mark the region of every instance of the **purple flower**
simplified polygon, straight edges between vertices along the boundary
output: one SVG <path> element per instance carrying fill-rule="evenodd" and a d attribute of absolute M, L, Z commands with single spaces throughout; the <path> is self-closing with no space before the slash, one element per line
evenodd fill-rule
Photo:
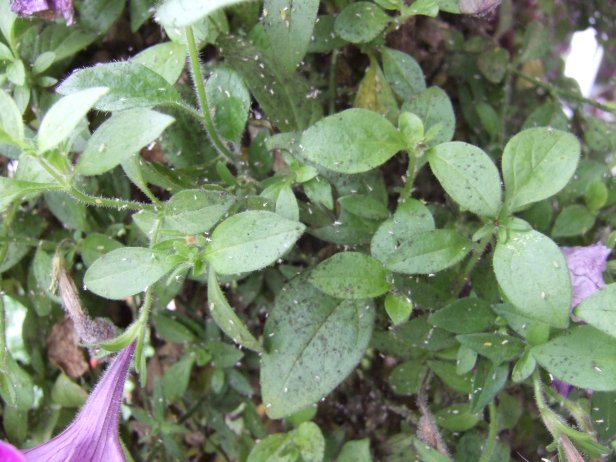
<path fill-rule="evenodd" d="M 40 14 L 46 16 L 54 16 L 61 15 L 65 18 L 67 25 L 73 24 L 74 16 L 73 0 L 14 0 L 11 4 L 11 10 L 15 13 L 21 16 L 31 16 L 35 14 Z"/>
<path fill-rule="evenodd" d="M 22 454 L 15 448 L 11 445 L 5 442 L 0 441 L 0 461 L 5 462 L 26 462 L 26 460 Z"/>
<path fill-rule="evenodd" d="M 585 247 L 560 247 L 566 258 L 571 277 L 572 287 L 572 308 L 601 288 L 605 286 L 602 274 L 607 268 L 607 258 L 611 252 L 611 249 L 600 243 Z"/>
<path fill-rule="evenodd" d="M 90 395 L 76 418 L 65 430 L 50 441 L 30 449 L 22 450 L 26 462 L 124 462 L 124 456 L 118 433 L 120 407 L 125 383 L 128 374 L 130 363 L 135 347 L 134 342 L 118 354 L 105 372 L 102 378 Z M 25 460 L 14 458 L 15 462 Z"/>

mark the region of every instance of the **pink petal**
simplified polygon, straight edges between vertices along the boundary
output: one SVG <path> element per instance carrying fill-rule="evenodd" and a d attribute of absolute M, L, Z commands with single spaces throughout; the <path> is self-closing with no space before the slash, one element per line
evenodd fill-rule
<path fill-rule="evenodd" d="M 0 441 L 0 461 L 5 462 L 26 462 L 26 460 L 22 454 L 14 447 L 8 443 Z"/>

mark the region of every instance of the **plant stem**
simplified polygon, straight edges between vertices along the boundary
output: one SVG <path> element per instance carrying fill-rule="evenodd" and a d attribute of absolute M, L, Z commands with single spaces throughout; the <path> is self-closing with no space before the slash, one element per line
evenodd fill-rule
<path fill-rule="evenodd" d="M 596 101 L 562 89 L 524 73 L 512 67 L 510 71 L 514 74 L 538 87 L 547 91 L 555 97 L 561 97 L 564 99 L 583 104 L 587 104 L 599 109 L 616 115 L 616 106 L 609 104 L 603 104 Z"/>
<path fill-rule="evenodd" d="M 492 242 L 493 233 L 489 232 L 481 239 L 471 258 L 467 263 L 464 269 L 456 283 L 454 287 L 454 294 L 458 294 L 462 288 L 477 264 L 480 260 L 488 245 Z"/>
<path fill-rule="evenodd" d="M 234 163 L 237 157 L 229 150 L 216 131 L 210 112 L 205 89 L 203 76 L 201 71 L 199 57 L 192 27 L 188 26 L 185 30 L 185 34 L 188 46 L 188 50 L 191 69 L 193 79 L 201 112 L 201 119 L 208 135 L 218 153 L 223 157 Z"/>
<path fill-rule="evenodd" d="M 483 449 L 479 462 L 489 462 L 495 449 L 497 433 L 498 429 L 497 427 L 498 421 L 497 423 L 496 407 L 493 400 L 489 404 L 489 417 L 490 421 L 489 426 L 489 431 L 486 445 Z"/>
<path fill-rule="evenodd" d="M 336 110 L 336 98 L 337 94 L 336 75 L 338 57 L 339 53 L 338 48 L 332 51 L 331 59 L 329 77 L 329 114 L 334 114 Z"/>
<path fill-rule="evenodd" d="M 157 211 L 154 205 L 140 202 L 115 198 L 109 198 L 94 196 L 80 191 L 67 181 L 67 179 L 43 158 L 39 156 L 35 156 L 39 163 L 62 187 L 65 192 L 77 200 L 93 206 L 106 207 L 124 210 L 122 209 Z"/>
<path fill-rule="evenodd" d="M 402 202 L 410 197 L 413 189 L 414 178 L 415 178 L 417 167 L 417 160 L 416 156 L 414 152 L 407 152 L 408 159 L 408 163 L 405 183 L 403 188 L 400 193 L 399 202 Z"/>

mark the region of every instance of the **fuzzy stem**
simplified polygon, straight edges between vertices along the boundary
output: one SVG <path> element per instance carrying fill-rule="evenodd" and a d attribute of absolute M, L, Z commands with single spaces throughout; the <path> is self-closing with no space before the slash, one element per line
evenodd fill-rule
<path fill-rule="evenodd" d="M 472 257 L 468 262 L 456 283 L 454 289 L 454 293 L 458 294 L 462 288 L 477 264 L 480 260 L 488 245 L 492 240 L 492 232 L 489 232 L 481 239 L 478 245 L 474 251 Z"/>
<path fill-rule="evenodd" d="M 211 141 L 218 153 L 223 157 L 232 162 L 235 162 L 235 157 L 219 136 L 216 130 L 211 116 L 204 84 L 203 76 L 201 71 L 199 57 L 192 27 L 186 27 L 185 33 L 188 49 L 189 59 L 191 67 L 191 71 L 201 112 L 202 122 Z"/>
<path fill-rule="evenodd" d="M 497 427 L 497 420 L 496 407 L 493 400 L 489 404 L 489 416 L 490 420 L 489 427 L 489 431 L 486 445 L 483 450 L 479 462 L 489 462 L 493 454 L 495 447 L 498 428 Z"/>

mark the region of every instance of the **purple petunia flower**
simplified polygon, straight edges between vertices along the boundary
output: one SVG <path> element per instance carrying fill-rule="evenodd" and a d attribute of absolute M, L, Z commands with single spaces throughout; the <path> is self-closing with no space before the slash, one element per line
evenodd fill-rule
<path fill-rule="evenodd" d="M 102 378 L 89 396 L 85 404 L 73 422 L 61 433 L 51 440 L 33 448 L 22 451 L 26 459 L 8 459 L 8 461 L 20 462 L 24 460 L 28 462 L 121 462 L 125 460 L 118 433 L 120 407 L 125 383 L 128 373 L 131 360 L 135 347 L 134 342 L 118 354 L 105 372 Z M 2 454 L 3 446 L 0 446 L 0 456 Z"/>
<path fill-rule="evenodd" d="M 598 243 L 590 246 L 562 247 L 560 248 L 566 259 L 571 278 L 572 288 L 572 299 L 571 308 L 573 308 L 597 291 L 605 285 L 602 274 L 607 268 L 607 259 L 612 250 L 600 243 Z M 563 396 L 567 397 L 572 389 L 572 385 L 554 378 L 552 382 L 552 387 Z M 579 320 L 572 315 L 574 322 Z"/>
<path fill-rule="evenodd" d="M 585 247 L 561 247 L 561 250 L 565 256 L 571 277 L 572 287 L 572 308 L 576 306 L 584 299 L 588 297 L 601 288 L 605 286 L 602 274 L 607 268 L 607 258 L 611 252 L 611 249 L 599 243 Z"/>
<path fill-rule="evenodd" d="M 21 16 L 31 16 L 35 14 L 49 15 L 54 16 L 61 15 L 65 18 L 67 25 L 73 24 L 74 14 L 73 0 L 14 0 L 11 4 L 11 10 L 15 13 Z"/>

